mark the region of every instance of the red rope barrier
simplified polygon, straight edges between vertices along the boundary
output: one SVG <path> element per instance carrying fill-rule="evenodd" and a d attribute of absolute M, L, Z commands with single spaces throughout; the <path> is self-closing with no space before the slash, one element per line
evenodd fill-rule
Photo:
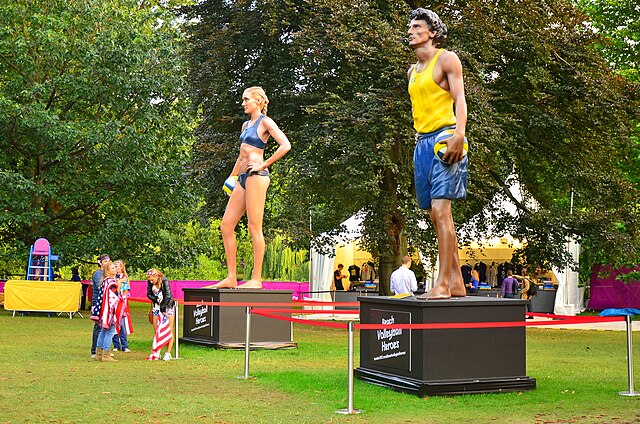
<path fill-rule="evenodd" d="M 541 326 L 553 325 L 578 324 L 600 322 L 616 322 L 625 320 L 620 317 L 601 317 L 602 319 L 595 321 L 592 319 L 586 319 L 576 318 L 572 320 L 542 321 L 544 322 L 537 321 L 535 322 L 530 321 L 492 322 L 468 322 L 446 323 L 403 324 L 356 324 L 355 328 L 363 330 L 394 329 L 452 329 L 475 328 L 497 328 L 520 327 Z"/>
<path fill-rule="evenodd" d="M 355 329 L 366 330 L 393 329 L 452 329 L 475 328 L 502 328 L 557 325 L 574 324 L 582 324 L 612 322 L 622 322 L 626 318 L 621 316 L 611 317 L 589 316 L 579 317 L 564 315 L 528 312 L 527 315 L 551 319 L 548 321 L 538 321 L 488 322 L 427 323 L 419 324 L 355 324 Z M 347 324 L 320 322 L 278 315 L 276 313 L 297 314 L 356 314 L 360 310 L 315 310 L 293 309 L 274 309 L 273 306 L 291 306 L 291 302 L 261 303 L 235 302 L 212 302 L 190 301 L 180 303 L 186 306 L 200 306 L 253 307 L 252 312 L 267 317 L 310 325 L 337 328 L 347 328 Z M 359 306 L 360 302 L 327 302 L 305 301 L 292 301 L 301 306 Z M 147 298 L 129 298 L 129 301 L 151 303 Z"/>
<path fill-rule="evenodd" d="M 202 305 L 215 306 L 242 307 L 257 307 L 292 306 L 292 302 L 281 302 L 271 303 L 267 302 L 263 303 L 235 302 L 215 302 L 193 301 L 183 302 L 180 303 L 185 306 L 198 306 Z M 325 303 L 324 306 L 359 306 L 359 302 L 335 302 L 333 303 Z M 314 303 L 306 305 L 306 302 L 296 302 L 301 306 L 319 306 L 318 304 Z"/>
<path fill-rule="evenodd" d="M 287 317 L 266 312 L 260 309 L 251 309 L 253 314 L 259 315 L 270 318 L 287 321 L 300 323 L 309 325 L 342 329 L 348 329 L 348 324 L 344 323 L 322 322 L 315 321 L 311 322 L 307 320 L 297 318 Z"/>
<path fill-rule="evenodd" d="M 608 317 L 594 316 L 582 316 L 578 317 L 569 315 L 560 315 L 545 313 L 539 313 L 527 312 L 526 315 L 532 316 L 552 319 L 557 320 L 565 320 L 569 321 L 574 320 L 590 320 L 593 322 L 597 322 L 602 321 L 603 318 L 607 318 Z"/>
<path fill-rule="evenodd" d="M 127 299 L 131 302 L 152 303 L 151 302 L 148 298 L 138 298 L 130 297 Z"/>
<path fill-rule="evenodd" d="M 442 329 L 504 328 L 555 325 L 561 325 L 569 323 L 574 324 L 601 322 L 615 322 L 624 321 L 624 317 L 596 317 L 600 319 L 595 320 L 591 317 L 571 317 L 571 320 L 567 319 L 551 321 L 537 322 L 514 321 L 506 322 L 465 322 L 443 323 L 403 324 L 355 324 L 355 328 L 361 330 L 402 329 L 414 330 L 423 329 L 429 329 L 433 330 Z M 314 326 L 324 326 L 336 328 L 346 328 L 346 324 L 338 325 L 340 324 L 311 321 L 275 314 L 278 313 L 294 313 L 299 311 L 292 310 L 270 309 L 255 308 L 251 312 L 263 316 L 292 322 L 296 322 Z M 350 311 L 334 311 L 331 313 L 353 313 Z"/>
<path fill-rule="evenodd" d="M 292 303 L 295 303 L 295 306 L 336 306 L 344 307 L 351 306 L 358 307 L 360 302 L 321 302 L 321 303 L 313 301 L 300 301 L 292 300 L 291 302 L 267 303 L 269 302 L 261 303 L 235 302 L 216 302 L 194 301 L 179 301 L 181 305 L 190 306 L 199 306 L 203 305 L 210 306 L 220 306 L 241 307 L 278 306 L 292 306 Z M 138 298 L 130 297 L 128 301 L 135 302 L 150 303 L 149 298 Z"/>
<path fill-rule="evenodd" d="M 263 308 L 257 305 L 254 309 L 258 309 L 261 311 L 273 313 L 297 314 L 301 315 L 308 314 L 332 314 L 330 315 L 339 314 L 359 314 L 360 311 L 356 309 L 354 310 L 311 310 L 289 309 Z"/>

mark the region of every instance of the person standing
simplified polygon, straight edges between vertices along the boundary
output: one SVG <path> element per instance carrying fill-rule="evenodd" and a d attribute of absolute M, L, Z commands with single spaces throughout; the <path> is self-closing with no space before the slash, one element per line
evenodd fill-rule
<path fill-rule="evenodd" d="M 467 287 L 468 287 L 469 293 L 478 293 L 480 279 L 478 271 L 474 269 L 474 270 L 471 271 L 471 276 L 470 281 Z"/>
<path fill-rule="evenodd" d="M 91 315 L 90 319 L 94 321 L 94 325 L 92 333 L 91 358 L 96 358 L 96 347 L 98 338 L 101 328 L 98 322 L 99 318 L 100 305 L 97 303 L 102 300 L 100 293 L 100 287 L 103 276 L 103 264 L 107 264 L 111 262 L 108 254 L 102 254 L 97 257 L 98 264 L 100 268 L 93 273 L 91 283 L 91 288 L 92 292 L 91 297 Z"/>
<path fill-rule="evenodd" d="M 334 273 L 334 289 L 337 290 L 344 291 L 345 289 L 343 283 L 343 279 L 347 278 L 347 276 L 342 274 L 342 271 L 344 267 L 343 264 L 338 264 L 337 269 Z"/>
<path fill-rule="evenodd" d="M 522 283 L 521 295 L 520 298 L 527 301 L 526 308 L 527 312 L 532 312 L 532 299 L 535 294 L 531 294 L 537 292 L 537 286 L 532 289 L 532 285 L 536 285 L 534 281 L 526 275 L 526 269 L 523 268 L 521 272 L 522 272 L 522 276 L 515 276 L 515 278 L 520 280 Z M 526 318 L 529 318 L 528 314 Z"/>
<path fill-rule="evenodd" d="M 265 92 L 261 87 L 250 87 L 245 90 L 242 97 L 242 105 L 245 113 L 251 118 L 242 125 L 240 152 L 230 176 L 237 176 L 237 183 L 232 192 L 220 225 L 227 262 L 228 269 L 226 278 L 212 287 L 215 288 L 230 288 L 237 287 L 236 255 L 237 251 L 235 229 L 242 216 L 246 213 L 253 246 L 254 260 L 252 277 L 240 288 L 262 288 L 262 267 L 265 249 L 265 243 L 262 229 L 267 190 L 270 183 L 270 175 L 267 168 L 285 155 L 291 148 L 289 140 L 272 119 L 266 116 L 269 101 Z M 264 150 L 271 136 L 280 146 L 268 159 L 264 160 Z"/>
<path fill-rule="evenodd" d="M 71 270 L 72 274 L 70 281 L 75 282 L 80 282 L 81 284 L 81 291 L 80 310 L 85 310 L 86 306 L 86 296 L 88 288 L 88 285 L 84 284 L 82 284 L 82 280 L 80 276 L 79 275 L 79 271 L 77 267 L 73 267 Z"/>
<path fill-rule="evenodd" d="M 118 283 L 116 279 L 116 266 L 110 261 L 103 261 L 103 277 L 101 283 L 100 294 L 101 298 L 99 302 L 100 306 L 98 323 L 100 330 L 97 341 L 96 356 L 96 360 L 101 361 L 116 361 L 111 357 L 110 348 L 113 337 L 116 332 L 116 325 L 118 322 L 116 311 L 121 300 L 118 293 Z"/>
<path fill-rule="evenodd" d="M 488 269 L 488 273 L 487 276 L 488 282 L 491 287 L 497 287 L 497 265 L 493 261 Z"/>
<path fill-rule="evenodd" d="M 174 329 L 175 309 L 169 280 L 158 270 L 153 268 L 148 270 L 146 274 L 147 282 L 147 298 L 152 302 L 153 325 L 156 332 L 161 322 L 168 318 L 171 334 L 163 360 L 168 361 L 172 359 L 171 353 L 174 337 Z M 145 359 L 150 360 L 158 360 L 160 357 L 160 348 L 156 351 L 154 351 Z"/>
<path fill-rule="evenodd" d="M 402 259 L 402 265 L 391 274 L 390 281 L 391 281 L 390 286 L 391 291 L 395 294 L 412 294 L 418 289 L 417 282 L 414 272 L 410 270 L 411 264 L 411 258 L 405 255 Z"/>
<path fill-rule="evenodd" d="M 457 237 L 451 211 L 452 200 L 466 198 L 468 159 L 463 151 L 467 117 L 467 107 L 465 97 L 461 62 L 455 53 L 440 48 L 447 35 L 447 29 L 436 13 L 428 9 L 418 8 L 411 12 L 408 33 L 409 44 L 414 50 L 418 61 L 408 69 L 408 91 L 411 99 L 414 128 L 417 133 L 417 142 L 414 153 L 414 177 L 419 208 L 428 210 L 437 235 L 440 268 L 434 287 L 417 298 L 422 299 L 442 299 L 465 296 L 466 292 L 460 269 Z M 447 145 L 446 155 L 441 159 L 434 154 L 435 137 L 445 129 L 453 129 L 453 136 L 441 142 Z"/>
<path fill-rule="evenodd" d="M 501 297 L 506 298 L 514 298 L 517 292 L 518 288 L 518 283 L 517 279 L 513 275 L 513 271 L 507 271 L 507 277 L 503 281 L 501 287 Z"/>
<path fill-rule="evenodd" d="M 130 284 L 124 261 L 116 260 L 114 264 L 116 268 L 116 275 L 115 277 L 118 283 L 118 293 L 120 294 L 121 302 L 118 315 L 118 324 L 119 328 L 113 338 L 114 351 L 121 351 L 126 353 L 131 352 L 128 343 L 128 336 L 132 331 L 129 303 L 128 301 L 130 290 Z"/>

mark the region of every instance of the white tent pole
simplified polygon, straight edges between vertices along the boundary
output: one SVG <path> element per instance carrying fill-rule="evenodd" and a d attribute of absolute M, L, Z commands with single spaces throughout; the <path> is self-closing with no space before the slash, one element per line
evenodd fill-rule
<path fill-rule="evenodd" d="M 564 300 L 565 304 L 570 304 L 569 293 L 569 283 L 570 285 L 569 276 L 569 272 L 570 270 L 568 264 L 565 268 L 565 275 L 564 296 Z M 574 191 L 574 187 L 571 187 L 570 192 L 570 211 L 569 213 L 571 218 L 573 213 Z M 573 259 L 573 255 L 571 251 L 571 240 L 570 236 L 567 240 L 567 251 Z"/>

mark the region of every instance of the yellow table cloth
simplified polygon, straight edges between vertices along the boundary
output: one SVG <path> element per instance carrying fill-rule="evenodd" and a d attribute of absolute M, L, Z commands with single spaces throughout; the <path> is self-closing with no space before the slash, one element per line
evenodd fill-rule
<path fill-rule="evenodd" d="M 5 306 L 5 310 L 26 311 L 64 312 L 69 313 L 78 311 L 79 303 L 81 292 L 81 282 L 42 281 L 7 280 L 4 287 Z"/>

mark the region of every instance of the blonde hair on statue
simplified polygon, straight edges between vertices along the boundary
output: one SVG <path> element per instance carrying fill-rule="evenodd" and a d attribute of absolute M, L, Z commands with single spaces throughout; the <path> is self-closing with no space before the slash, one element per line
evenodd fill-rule
<path fill-rule="evenodd" d="M 258 103 L 262 114 L 267 115 L 269 100 L 264 89 L 258 86 L 254 86 L 246 89 L 245 91 L 249 93 Z"/>

